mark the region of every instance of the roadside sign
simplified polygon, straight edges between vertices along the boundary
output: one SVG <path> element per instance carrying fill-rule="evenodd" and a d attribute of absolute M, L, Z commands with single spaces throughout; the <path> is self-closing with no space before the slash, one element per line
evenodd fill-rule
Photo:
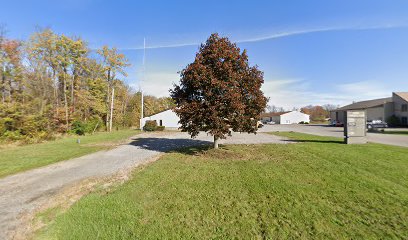
<path fill-rule="evenodd" d="M 347 144 L 363 144 L 367 143 L 366 128 L 366 111 L 364 110 L 350 110 L 345 113 L 344 137 L 346 145 Z"/>

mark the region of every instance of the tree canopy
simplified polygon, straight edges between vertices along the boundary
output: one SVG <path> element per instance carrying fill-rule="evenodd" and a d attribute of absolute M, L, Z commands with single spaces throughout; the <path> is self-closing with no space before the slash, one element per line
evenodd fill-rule
<path fill-rule="evenodd" d="M 264 82 L 263 77 L 263 72 L 259 70 L 257 66 L 249 66 L 248 57 L 246 50 L 241 51 L 235 43 L 230 42 L 228 38 L 222 37 L 215 33 L 210 36 L 206 42 L 202 44 L 193 62 L 180 72 L 181 78 L 179 84 L 175 84 L 173 89 L 170 90 L 171 95 L 177 106 L 174 111 L 180 118 L 181 129 L 188 132 L 193 137 L 197 136 L 200 131 L 204 131 L 214 136 L 214 147 L 218 148 L 218 140 L 222 139 L 231 134 L 231 131 L 240 132 L 256 133 L 257 127 L 257 120 L 266 107 L 267 100 L 260 88 Z"/>
<path fill-rule="evenodd" d="M 129 64 L 124 55 L 114 48 L 105 46 L 95 52 L 89 48 L 83 39 L 55 33 L 50 29 L 40 30 L 32 34 L 27 41 L 20 41 L 7 38 L 4 30 L 0 28 L 0 142 L 7 141 L 19 141 L 32 142 L 50 138 L 58 134 L 85 132 L 92 132 L 96 130 L 103 130 L 105 125 L 113 128 L 139 127 L 140 105 L 141 94 L 131 89 L 120 77 L 126 75 L 126 68 Z M 158 98 L 151 96 L 146 96 L 145 103 L 145 114 L 152 114 L 170 108 L 173 102 L 166 98 Z M 112 91 L 113 87 L 115 91 L 113 100 Z"/>

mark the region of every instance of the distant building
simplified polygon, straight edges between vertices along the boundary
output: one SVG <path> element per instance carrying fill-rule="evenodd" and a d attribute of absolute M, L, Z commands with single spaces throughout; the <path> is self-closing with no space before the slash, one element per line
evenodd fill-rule
<path fill-rule="evenodd" d="M 408 92 L 394 92 L 391 97 L 387 98 L 383 98 L 358 102 L 353 103 L 342 107 L 337 109 L 330 112 L 330 116 L 332 120 L 336 120 L 340 122 L 344 123 L 344 118 L 346 110 L 366 110 L 367 114 L 367 121 L 377 120 L 381 120 L 386 122 L 392 115 L 396 116 L 400 121 L 401 125 L 408 126 Z"/>
<path fill-rule="evenodd" d="M 142 127 L 144 126 L 147 120 L 155 120 L 158 126 L 164 126 L 167 128 L 177 128 L 181 126 L 178 122 L 179 122 L 180 118 L 170 109 L 169 109 L 150 116 L 148 117 L 144 117 L 142 120 Z"/>
<path fill-rule="evenodd" d="M 265 123 L 266 122 L 271 122 L 271 121 L 277 124 L 297 124 L 301 122 L 308 123 L 310 122 L 310 116 L 301 112 L 297 111 L 290 111 L 286 112 L 266 113 L 261 114 L 261 121 Z"/>

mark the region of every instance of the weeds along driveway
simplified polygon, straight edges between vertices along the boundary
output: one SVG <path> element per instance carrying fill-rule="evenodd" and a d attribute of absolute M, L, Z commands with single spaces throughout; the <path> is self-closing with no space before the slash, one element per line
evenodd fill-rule
<path fill-rule="evenodd" d="M 121 145 L 114 149 L 95 153 L 81 157 L 35 169 L 0 179 L 0 239 L 7 239 L 11 238 L 20 232 L 23 232 L 35 211 L 48 203 L 50 199 L 57 195 L 62 190 L 73 186 L 81 181 L 91 178 L 93 179 L 104 178 L 111 176 L 121 171 L 125 171 L 147 162 L 154 157 L 174 149 L 192 146 L 203 145 L 208 145 L 212 143 L 212 137 L 205 134 L 201 134 L 195 139 L 191 139 L 186 133 L 176 132 L 160 132 L 158 133 L 146 133 L 140 134 L 131 139 L 131 143 Z M 245 134 L 233 133 L 232 137 L 221 141 L 221 144 L 246 144 L 269 143 L 286 143 L 283 138 L 263 133 L 255 134 Z"/>

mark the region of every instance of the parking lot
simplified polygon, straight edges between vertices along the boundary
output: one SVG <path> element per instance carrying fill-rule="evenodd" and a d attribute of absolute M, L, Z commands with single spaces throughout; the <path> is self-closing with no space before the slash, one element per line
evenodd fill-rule
<path fill-rule="evenodd" d="M 266 125 L 259 129 L 259 132 L 287 131 L 292 131 L 297 132 L 317 135 L 324 136 L 343 137 L 343 127 L 330 127 L 326 125 L 299 125 L 295 124 L 291 125 L 282 125 L 276 124 L 278 125 Z M 408 147 L 408 135 L 389 134 L 377 133 L 367 133 L 367 137 L 369 142 L 385 144 L 399 146 Z"/>

